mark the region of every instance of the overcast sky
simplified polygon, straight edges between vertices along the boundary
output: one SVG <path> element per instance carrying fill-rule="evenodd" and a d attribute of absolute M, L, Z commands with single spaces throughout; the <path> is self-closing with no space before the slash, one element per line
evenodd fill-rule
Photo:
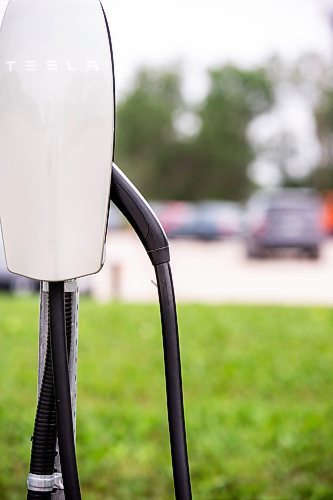
<path fill-rule="evenodd" d="M 327 0 L 169 0 L 164 2 L 157 0 L 103 0 L 111 28 L 114 51 L 118 92 L 126 88 L 135 69 L 143 63 L 154 65 L 168 64 L 174 61 L 183 62 L 187 77 L 187 87 L 190 97 L 200 95 L 204 89 L 203 68 L 230 61 L 245 65 L 257 64 L 275 52 L 288 60 L 296 58 L 304 52 L 315 51 L 328 58 L 333 54 L 333 39 L 328 26 L 326 15 L 333 3 Z"/>

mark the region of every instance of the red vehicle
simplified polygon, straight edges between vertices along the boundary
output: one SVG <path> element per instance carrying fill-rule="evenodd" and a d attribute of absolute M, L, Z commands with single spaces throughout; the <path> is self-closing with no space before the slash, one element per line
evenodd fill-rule
<path fill-rule="evenodd" d="M 152 203 L 153 209 L 157 215 L 165 231 L 168 236 L 172 235 L 174 231 L 176 231 L 189 222 L 192 218 L 195 211 L 195 207 L 192 203 L 181 201 L 171 201 L 167 202 L 160 202 Z"/>
<path fill-rule="evenodd" d="M 333 191 L 329 191 L 324 197 L 323 208 L 323 226 L 326 234 L 331 235 L 333 235 Z"/>

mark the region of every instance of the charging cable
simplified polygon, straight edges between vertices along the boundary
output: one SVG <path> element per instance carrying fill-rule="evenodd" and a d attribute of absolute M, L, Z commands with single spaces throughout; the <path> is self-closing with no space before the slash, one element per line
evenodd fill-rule
<path fill-rule="evenodd" d="M 175 297 L 170 264 L 170 256 L 168 240 L 162 227 L 152 209 L 140 193 L 119 168 L 113 163 L 111 187 L 111 199 L 137 233 L 155 269 L 159 296 L 163 341 L 166 388 L 169 430 L 173 471 L 175 495 L 177 500 L 188 500 L 192 498 L 186 438 L 183 398 L 178 326 Z"/>

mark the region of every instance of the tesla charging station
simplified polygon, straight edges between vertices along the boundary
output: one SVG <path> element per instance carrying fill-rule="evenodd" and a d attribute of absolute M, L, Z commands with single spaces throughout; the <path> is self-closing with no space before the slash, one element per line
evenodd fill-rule
<path fill-rule="evenodd" d="M 156 217 L 142 196 L 114 163 L 115 100 L 114 95 L 114 73 L 110 33 L 103 7 L 99 0 L 10 0 L 1 26 L 0 39 L 0 219 L 8 271 L 41 281 L 38 386 L 38 402 L 33 435 L 27 499 L 64 498 L 74 500 L 81 498 L 75 450 L 76 382 L 78 318 L 78 295 L 77 278 L 99 272 L 104 263 L 106 232 L 110 200 L 119 208 L 137 233 L 156 271 L 162 325 L 168 416 L 175 494 L 177 499 L 191 499 L 191 490 L 186 441 L 176 307 L 171 273 L 168 241 Z"/>

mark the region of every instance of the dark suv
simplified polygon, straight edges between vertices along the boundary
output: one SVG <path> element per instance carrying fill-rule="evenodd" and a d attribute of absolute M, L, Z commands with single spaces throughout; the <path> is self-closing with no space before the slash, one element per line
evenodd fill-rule
<path fill-rule="evenodd" d="M 323 240 L 322 207 L 321 200 L 314 190 L 304 189 L 280 189 L 269 191 L 263 191 L 256 194 L 250 199 L 247 206 L 245 227 L 247 254 L 249 258 L 259 258 L 281 249 L 295 249 L 311 258 L 315 259 L 319 257 L 321 244 Z"/>

